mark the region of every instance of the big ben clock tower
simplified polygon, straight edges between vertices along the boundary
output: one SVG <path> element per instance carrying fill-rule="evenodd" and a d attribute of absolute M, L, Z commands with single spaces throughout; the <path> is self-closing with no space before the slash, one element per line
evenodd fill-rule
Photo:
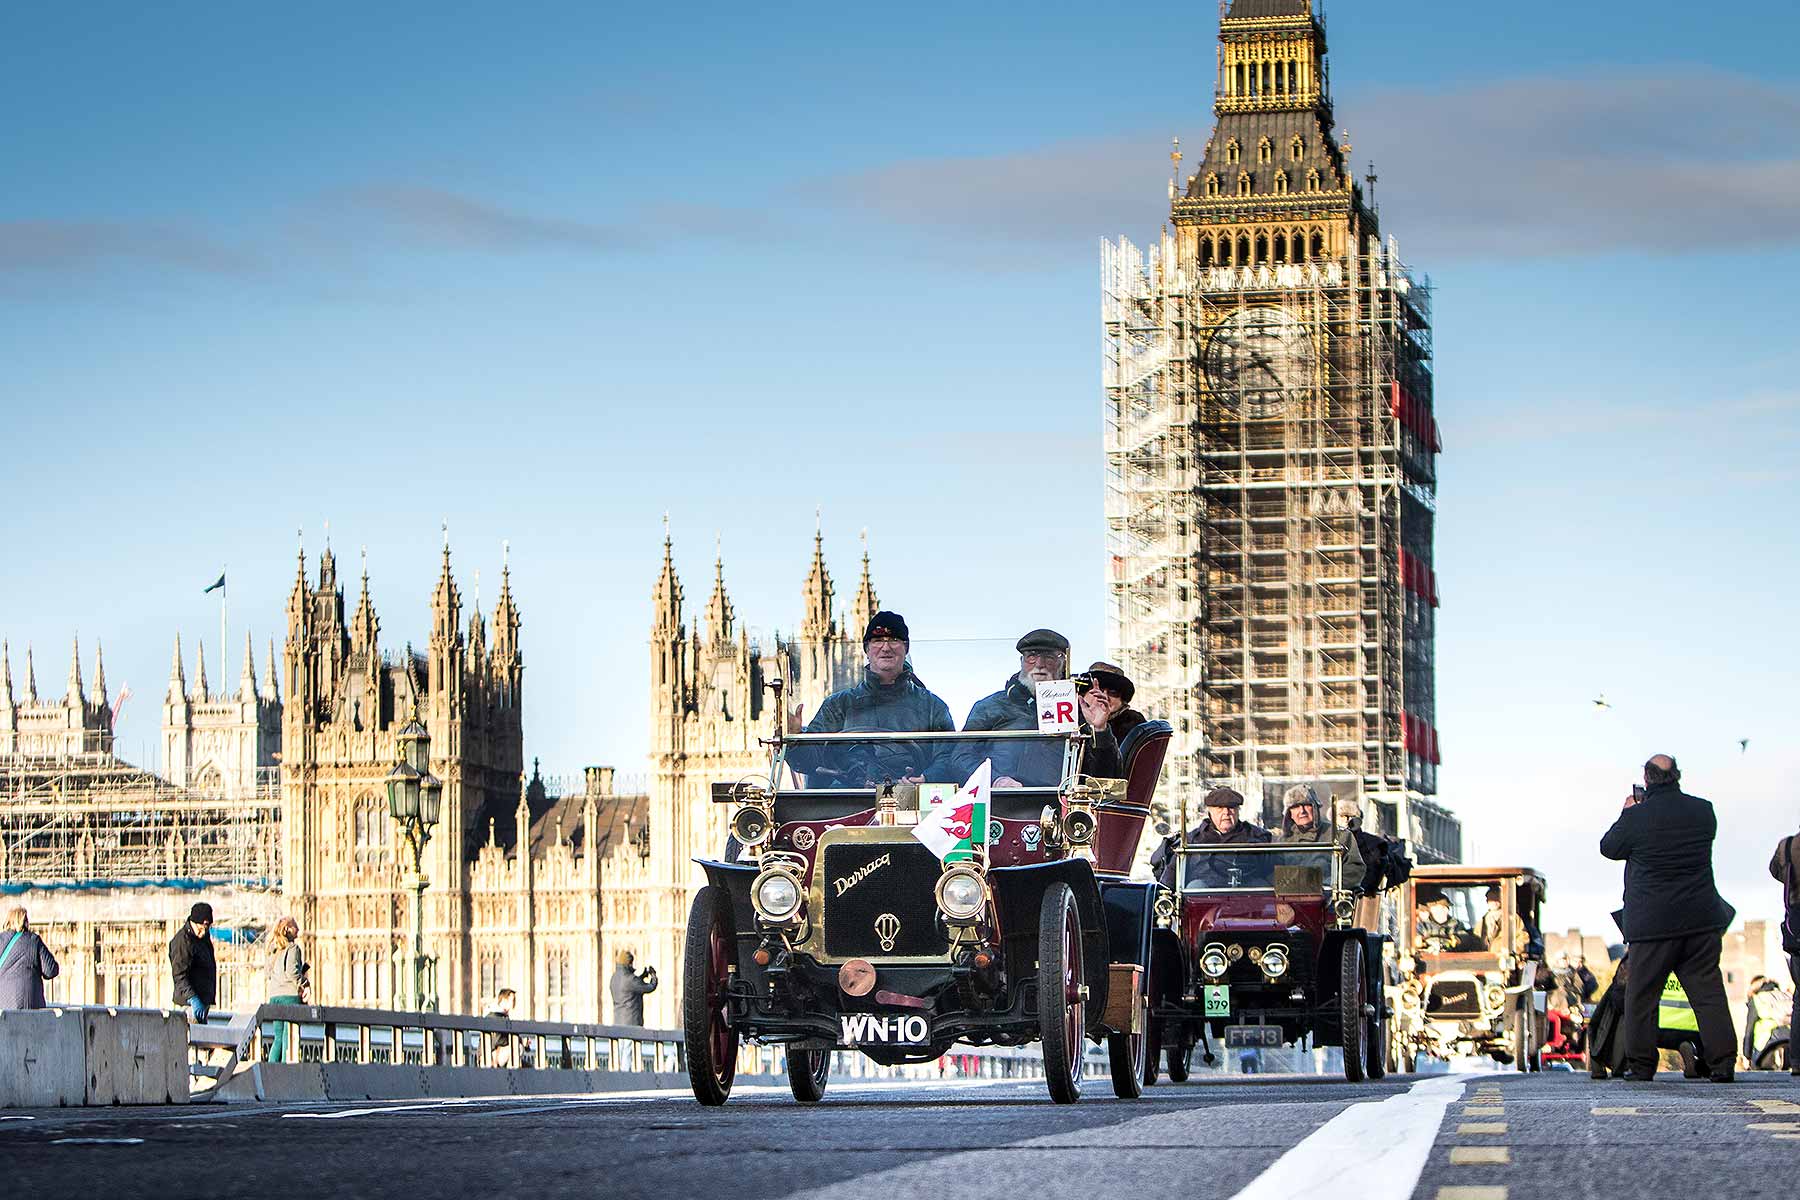
<path fill-rule="evenodd" d="M 1436 454 L 1429 283 L 1402 264 L 1394 241 L 1383 242 L 1374 202 L 1353 177 L 1348 139 L 1335 132 L 1324 25 L 1311 0 L 1229 0 L 1221 15 L 1214 128 L 1196 170 L 1170 181 L 1171 226 L 1148 252 L 1122 240 L 1103 247 L 1110 650 L 1138 683 L 1137 706 L 1176 725 L 1169 780 L 1194 820 L 1204 788 L 1226 782 L 1241 789 L 1261 820 L 1280 821 L 1282 790 L 1296 783 L 1363 802 L 1365 827 L 1406 837 L 1424 862 L 1460 857 L 1460 823 L 1438 803 L 1434 657 L 1437 588 L 1433 562 Z"/>

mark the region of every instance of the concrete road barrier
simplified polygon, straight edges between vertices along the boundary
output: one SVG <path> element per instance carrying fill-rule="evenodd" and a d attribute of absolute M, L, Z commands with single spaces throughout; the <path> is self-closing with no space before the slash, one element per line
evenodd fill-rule
<path fill-rule="evenodd" d="M 95 1105 L 185 1103 L 189 1092 L 187 1029 L 185 1015 L 159 1010 L 67 1007 L 27 1011 L 0 1010 L 0 1107 L 47 1107 Z"/>

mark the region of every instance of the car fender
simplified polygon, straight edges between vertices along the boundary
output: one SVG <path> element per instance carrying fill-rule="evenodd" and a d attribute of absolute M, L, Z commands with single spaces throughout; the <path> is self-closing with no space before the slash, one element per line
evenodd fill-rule
<path fill-rule="evenodd" d="M 1067 883 L 1073 892 L 1083 933 L 1084 975 L 1092 1002 L 1088 1007 L 1090 1032 L 1094 1031 L 1104 1002 L 1110 958 L 1107 919 L 1091 863 L 1079 857 L 989 870 L 988 877 L 1000 915 L 1009 972 L 1016 978 L 1023 978 L 1036 968 L 1039 913 L 1046 889 L 1054 882 Z"/>
<path fill-rule="evenodd" d="M 708 883 L 722 889 L 731 899 L 735 930 L 740 947 L 739 960 L 745 958 L 741 951 L 745 942 L 755 943 L 757 930 L 756 917 L 751 901 L 751 888 L 760 870 L 755 863 L 737 863 L 700 859 L 692 860 L 705 871 Z"/>

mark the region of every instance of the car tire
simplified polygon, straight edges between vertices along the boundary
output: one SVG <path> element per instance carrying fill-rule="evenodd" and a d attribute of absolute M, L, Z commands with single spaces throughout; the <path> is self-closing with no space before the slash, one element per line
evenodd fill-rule
<path fill-rule="evenodd" d="M 684 949 L 683 976 L 683 1013 L 685 1056 L 691 1085 L 697 1100 L 708 1107 L 724 1104 L 734 1083 L 739 1035 L 731 1025 L 724 991 L 736 948 L 733 916 L 729 896 L 718 886 L 708 885 L 699 890 L 691 908 Z"/>
<path fill-rule="evenodd" d="M 1085 1046 L 1085 1008 L 1081 991 L 1084 982 L 1081 931 L 1075 899 L 1069 885 L 1059 882 L 1047 886 L 1040 907 L 1037 1002 L 1044 1068 L 1048 1090 L 1055 1103 L 1070 1104 L 1080 1099 L 1082 1065 Z"/>
<path fill-rule="evenodd" d="M 1356 940 L 1346 939 L 1341 947 L 1338 1001 L 1338 1020 L 1344 1072 L 1347 1081 L 1355 1083 L 1364 1081 L 1366 1070 L 1366 1036 L 1368 1023 L 1363 1011 L 1366 1001 L 1366 975 L 1364 970 L 1362 944 Z"/>
<path fill-rule="evenodd" d="M 791 1049 L 787 1055 L 787 1070 L 792 1092 L 796 1100 L 802 1103 L 816 1103 L 823 1097 L 828 1082 L 832 1056 L 832 1051 L 827 1049 L 811 1050 Z"/>
<path fill-rule="evenodd" d="M 1185 1083 L 1190 1076 L 1191 1045 L 1181 1039 L 1167 1047 L 1167 1070 L 1170 1080 L 1175 1083 Z"/>
<path fill-rule="evenodd" d="M 1387 1075 L 1390 1048 L 1387 1033 L 1387 1021 L 1382 1000 L 1378 998 L 1374 1003 L 1375 1013 L 1368 1018 L 1365 1034 L 1366 1072 L 1369 1080 L 1379 1080 Z"/>
<path fill-rule="evenodd" d="M 1145 1031 L 1136 1034 L 1116 1032 L 1107 1034 L 1111 1076 L 1116 1097 L 1122 1099 L 1137 1099 L 1142 1095 L 1146 1068 L 1149 1019 L 1147 998 L 1140 992 L 1136 999 L 1139 1009 L 1139 1028 Z"/>

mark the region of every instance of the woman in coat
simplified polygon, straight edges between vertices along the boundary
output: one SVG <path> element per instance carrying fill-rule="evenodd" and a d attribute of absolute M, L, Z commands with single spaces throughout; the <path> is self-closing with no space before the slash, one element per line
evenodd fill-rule
<path fill-rule="evenodd" d="M 0 930 L 0 1009 L 41 1009 L 47 1006 L 43 982 L 59 975 L 59 964 L 39 937 L 29 929 L 28 915 L 24 907 L 15 907 L 8 913 L 4 928 Z"/>
<path fill-rule="evenodd" d="M 276 1004 L 300 1004 L 303 999 L 308 968 L 297 941 L 299 934 L 297 922 L 292 916 L 280 918 L 272 931 L 270 953 L 265 969 L 267 1003 Z M 277 1063 L 286 1061 L 289 1022 L 275 1022 L 273 1041 L 267 1061 Z"/>

